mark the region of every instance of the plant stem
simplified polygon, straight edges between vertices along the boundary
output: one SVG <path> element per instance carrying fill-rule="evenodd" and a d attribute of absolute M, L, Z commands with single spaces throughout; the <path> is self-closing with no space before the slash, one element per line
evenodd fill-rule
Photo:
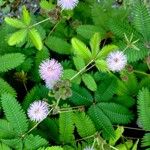
<path fill-rule="evenodd" d="M 54 26 L 50 32 L 49 31 L 48 38 L 50 36 L 59 24 L 61 21 L 60 19 Z"/>
<path fill-rule="evenodd" d="M 40 24 L 49 20 L 50 20 L 50 16 L 49 18 L 47 18 L 41 21 L 34 24 L 30 26 L 29 25 L 29 29 L 34 27 Z"/>
<path fill-rule="evenodd" d="M 81 69 L 78 73 L 73 76 L 70 80 L 71 81 L 84 71 L 93 61 L 94 63 L 94 60 L 91 60 L 88 64 Z"/>
<path fill-rule="evenodd" d="M 150 74 L 148 74 L 144 72 L 136 70 L 132 71 L 139 74 L 145 75 L 149 77 L 150 77 Z"/>

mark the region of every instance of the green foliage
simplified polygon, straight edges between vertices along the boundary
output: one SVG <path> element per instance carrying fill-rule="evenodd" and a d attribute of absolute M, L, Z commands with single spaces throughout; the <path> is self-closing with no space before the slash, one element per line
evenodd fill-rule
<path fill-rule="evenodd" d="M 23 135 L 28 129 L 28 122 L 25 114 L 22 109 L 20 105 L 14 97 L 10 94 L 4 93 L 6 94 L 2 94 L 1 98 L 2 106 L 3 109 L 7 119 L 10 123 L 11 125 L 14 129 L 15 133 L 19 136 Z"/>
<path fill-rule="evenodd" d="M 73 121 L 74 116 L 73 112 L 65 112 L 67 113 L 63 112 L 65 113 L 61 113 L 59 119 L 59 129 L 60 137 L 59 137 L 61 142 L 64 143 L 73 143 L 74 139 L 73 130 L 74 132 L 74 127 L 73 123 L 74 125 L 74 119 Z"/>
<path fill-rule="evenodd" d="M 89 91 L 86 89 L 77 85 L 73 85 L 72 88 L 72 97 L 70 99 L 71 102 L 76 105 L 88 105 L 92 104 L 93 98 Z"/>
<path fill-rule="evenodd" d="M 104 113 L 105 114 L 106 114 L 108 118 L 109 118 L 112 123 L 121 124 L 126 124 L 130 122 L 131 122 L 131 121 L 133 118 L 133 116 L 131 112 L 129 112 L 129 110 L 125 107 L 118 104 L 112 103 L 106 103 L 102 102 L 98 104 L 98 107 L 100 107 Z"/>
<path fill-rule="evenodd" d="M 16 28 L 20 28 L 18 29 L 22 28 L 25 28 L 26 27 L 24 23 L 18 19 L 17 19 L 6 17 L 5 20 L 5 22 L 11 26 L 12 26 Z"/>
<path fill-rule="evenodd" d="M 77 71 L 76 71 L 72 69 L 65 69 L 63 75 L 63 79 L 69 79 L 69 80 L 77 74 Z M 81 76 L 77 76 L 75 79 L 74 78 L 72 82 L 78 84 L 80 84 L 81 80 Z"/>
<path fill-rule="evenodd" d="M 142 126 L 145 130 L 150 130 L 150 120 L 147 116 L 148 113 L 149 115 L 150 111 L 149 107 L 150 103 L 150 100 L 149 102 L 150 97 L 150 93 L 148 89 L 147 88 L 143 88 L 143 89 L 139 91 L 138 96 L 138 102 L 137 100 L 138 104 L 138 110 L 139 120 Z"/>
<path fill-rule="evenodd" d="M 16 135 L 15 134 L 11 125 L 9 122 L 3 119 L 0 119 L 0 139 L 11 138 L 12 138 Z"/>
<path fill-rule="evenodd" d="M 29 30 L 29 34 L 28 32 L 30 38 L 32 42 L 38 50 L 41 50 L 43 47 L 42 40 L 40 35 L 36 29 L 34 28 L 33 28 Z"/>
<path fill-rule="evenodd" d="M 75 57 L 73 58 L 74 64 L 75 66 L 78 71 L 79 71 L 83 68 L 85 67 L 85 63 L 83 59 L 80 57 Z"/>
<path fill-rule="evenodd" d="M 52 147 L 42 148 L 37 149 L 39 150 L 62 150 L 64 149 L 59 146 L 53 146 Z"/>
<path fill-rule="evenodd" d="M 19 53 L 13 53 L 9 54 L 6 54 L 2 56 L 0 56 L 0 64 L 1 68 L 0 66 L 0 72 L 6 72 L 17 67 L 18 66 L 22 63 L 23 63 L 23 62 L 25 58 L 25 56 L 23 54 Z"/>
<path fill-rule="evenodd" d="M 27 35 L 27 30 L 26 29 L 22 29 L 18 31 L 17 31 L 10 36 L 8 40 L 8 44 L 11 46 L 19 44 L 25 41 L 25 39 Z"/>
<path fill-rule="evenodd" d="M 2 143 L 0 143 L 0 149 L 3 150 L 11 150 L 8 146 Z"/>
<path fill-rule="evenodd" d="M 95 58 L 97 55 L 100 49 L 99 47 L 101 39 L 100 34 L 99 33 L 95 33 L 92 37 L 90 41 L 90 45 L 92 53 L 93 58 Z"/>
<path fill-rule="evenodd" d="M 143 138 L 142 143 L 142 145 L 143 147 L 150 146 L 150 133 L 146 133 Z"/>
<path fill-rule="evenodd" d="M 1 142 L 7 145 L 13 149 L 19 150 L 23 149 L 23 145 L 22 140 L 17 138 L 18 139 L 15 138 L 13 139 L 4 139 L 0 140 L 3 141 Z"/>
<path fill-rule="evenodd" d="M 109 101 L 115 93 L 117 89 L 117 80 L 113 77 L 109 76 L 111 77 L 109 77 L 98 85 L 98 89 L 95 93 L 95 100 L 99 102 L 104 101 Z"/>
<path fill-rule="evenodd" d="M 79 39 L 75 38 L 74 38 L 71 40 L 74 51 L 76 55 L 84 59 L 84 60 L 89 61 L 91 57 L 91 53 L 87 46 L 81 41 Z"/>
<path fill-rule="evenodd" d="M 31 134 L 27 136 L 24 140 L 24 149 L 28 150 L 32 150 L 30 149 L 35 150 L 36 150 L 41 147 L 44 146 L 46 146 L 48 143 L 46 140 L 37 135 L 38 136 L 34 136 Z"/>
<path fill-rule="evenodd" d="M 112 126 L 111 121 L 109 119 L 103 112 L 99 107 L 98 105 L 93 105 L 89 108 L 88 113 L 90 117 L 94 123 L 97 130 L 102 132 L 107 139 L 112 138 L 114 138 L 115 137 L 114 130 Z"/>
<path fill-rule="evenodd" d="M 150 23 L 150 17 L 149 12 L 147 8 L 143 3 L 144 2 L 141 2 L 138 0 L 136 4 L 134 5 L 133 14 L 133 22 L 134 26 L 138 32 L 142 34 L 145 40 L 145 41 L 149 41 L 150 39 L 150 37 L 148 33 L 150 32 L 150 27 L 149 29 Z"/>
<path fill-rule="evenodd" d="M 53 51 L 58 53 L 59 54 L 64 54 L 68 55 L 71 54 L 71 45 L 64 40 L 60 38 L 53 36 L 49 36 L 46 41 L 47 42 L 45 42 L 48 47 Z"/>
<path fill-rule="evenodd" d="M 82 75 L 82 79 L 84 83 L 87 87 L 89 89 L 92 91 L 96 91 L 97 89 L 97 85 L 93 77 L 89 74 L 86 74 L 86 73 Z"/>
<path fill-rule="evenodd" d="M 9 93 L 13 95 L 15 98 L 16 96 L 16 92 L 13 87 L 10 86 L 6 81 L 1 78 L 0 79 L 0 95 L 4 93 Z"/>
<path fill-rule="evenodd" d="M 102 33 L 100 34 L 104 33 L 104 31 L 96 26 L 92 25 L 80 25 L 77 29 L 77 33 L 86 39 L 90 39 L 96 32 Z"/>
<path fill-rule="evenodd" d="M 88 116 L 84 113 L 76 113 L 74 117 L 75 119 L 74 118 L 75 122 L 75 126 L 77 127 L 77 130 L 79 134 L 82 138 L 90 136 L 95 134 L 96 132 L 96 131 L 95 127 L 93 123 L 89 117 L 90 116 Z M 83 123 L 84 121 L 84 125 Z"/>

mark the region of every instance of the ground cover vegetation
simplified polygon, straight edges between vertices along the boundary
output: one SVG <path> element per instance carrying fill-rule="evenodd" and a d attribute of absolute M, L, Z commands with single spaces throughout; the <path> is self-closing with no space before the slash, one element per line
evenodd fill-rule
<path fill-rule="evenodd" d="M 149 1 L 143 0 L 42 0 L 38 1 L 18 0 L 0 0 L 0 104 L 0 150 L 143 150 L 141 149 L 150 150 L 150 65 L 150 6 Z"/>

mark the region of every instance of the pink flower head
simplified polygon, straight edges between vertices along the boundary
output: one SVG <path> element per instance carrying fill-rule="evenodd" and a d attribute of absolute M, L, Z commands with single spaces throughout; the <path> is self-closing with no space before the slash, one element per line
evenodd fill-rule
<path fill-rule="evenodd" d="M 47 60 L 45 60 L 40 64 L 39 71 L 41 78 L 46 82 L 52 82 L 59 81 L 61 77 L 63 72 L 63 68 L 59 62 L 54 59 L 49 60 L 48 58 Z"/>
<path fill-rule="evenodd" d="M 115 52 L 111 52 L 108 56 L 106 60 L 108 68 L 112 71 L 114 72 L 118 72 L 122 70 L 123 68 L 124 70 L 124 68 L 127 63 L 127 58 L 125 54 L 121 51 L 113 51 Z"/>
<path fill-rule="evenodd" d="M 29 118 L 30 118 L 31 121 L 34 121 L 39 122 L 43 120 L 48 116 L 49 110 L 48 103 L 47 103 L 44 101 L 38 100 L 40 101 L 36 101 L 31 104 L 29 108 L 27 113 Z"/>
<path fill-rule="evenodd" d="M 69 10 L 70 9 L 71 10 L 77 5 L 79 1 L 77 0 L 57 0 L 57 5 L 61 7 L 63 9 Z"/>

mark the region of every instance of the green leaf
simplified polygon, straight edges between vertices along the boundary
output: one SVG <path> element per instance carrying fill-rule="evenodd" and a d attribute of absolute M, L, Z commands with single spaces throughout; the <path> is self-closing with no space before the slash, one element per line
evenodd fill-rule
<path fill-rule="evenodd" d="M 100 49 L 99 46 L 100 48 L 100 44 L 101 38 L 99 33 L 95 33 L 91 39 L 90 41 L 90 45 L 92 53 L 92 57 L 95 58 L 97 55 Z"/>
<path fill-rule="evenodd" d="M 150 145 L 150 133 L 146 133 L 143 138 L 142 141 L 142 147 L 147 147 L 145 146 L 149 147 Z"/>
<path fill-rule="evenodd" d="M 129 150 L 130 149 L 131 149 L 133 145 L 133 141 L 131 140 L 126 141 L 125 143 L 117 145 L 116 148 L 120 150 L 127 150 L 127 146 Z"/>
<path fill-rule="evenodd" d="M 91 94 L 88 90 L 83 87 L 81 87 L 78 85 L 73 84 L 72 87 L 72 97 L 70 97 L 70 100 L 73 104 L 78 106 L 79 105 L 86 105 L 87 106 L 92 104 L 93 100 L 93 98 Z"/>
<path fill-rule="evenodd" d="M 25 57 L 23 54 L 19 53 L 13 53 L 9 54 L 6 54 L 2 56 L 0 56 L 0 64 L 1 68 L 0 66 L 0 72 L 7 72 L 7 71 L 15 68 L 20 65 L 24 61 Z"/>
<path fill-rule="evenodd" d="M 98 54 L 96 58 L 99 59 L 103 59 L 104 58 L 111 52 L 118 49 L 119 48 L 115 45 L 107 45 L 103 47 Z"/>
<path fill-rule="evenodd" d="M 8 121 L 1 119 L 0 120 L 0 139 L 7 138 L 14 138 L 15 136 L 15 134 L 11 125 Z"/>
<path fill-rule="evenodd" d="M 70 110 L 68 107 L 68 112 L 60 113 L 59 122 L 59 127 L 60 137 L 60 141 L 64 143 L 72 143 L 74 141 L 74 137 L 73 133 L 74 129 L 74 124 L 73 126 L 74 122 L 74 119 L 73 121 L 74 116 L 73 112 L 70 111 L 69 113 L 69 109 Z"/>
<path fill-rule="evenodd" d="M 11 46 L 18 44 L 19 44 L 24 41 L 27 36 L 27 30 L 26 29 L 22 29 L 18 31 L 13 33 L 14 34 L 11 34 L 8 40 L 8 44 Z"/>
<path fill-rule="evenodd" d="M 134 144 L 131 150 L 138 150 L 139 138 Z"/>
<path fill-rule="evenodd" d="M 22 18 L 24 22 L 27 26 L 29 26 L 31 22 L 31 18 L 29 13 L 25 6 L 23 6 L 23 13 L 22 11 L 23 15 Z"/>
<path fill-rule="evenodd" d="M 83 68 L 85 67 L 85 63 L 83 59 L 80 57 L 73 57 L 74 64 L 77 70 L 79 71 Z"/>
<path fill-rule="evenodd" d="M 144 130 L 148 130 L 149 132 L 150 128 L 150 120 L 148 116 L 146 115 L 150 114 L 150 108 L 149 110 L 150 102 L 150 93 L 148 89 L 147 88 L 143 88 L 143 89 L 139 91 L 138 96 L 138 102 L 137 100 L 138 106 L 138 110 L 139 120 Z"/>
<path fill-rule="evenodd" d="M 115 138 L 112 138 L 109 140 L 109 144 L 113 146 L 116 144 L 116 143 L 121 137 L 124 131 L 124 128 L 122 126 L 118 126 L 116 130 L 115 131 Z"/>
<path fill-rule="evenodd" d="M 109 119 L 98 106 L 94 104 L 95 105 L 93 105 L 89 108 L 88 113 L 90 117 L 94 123 L 96 128 L 97 128 L 98 131 L 101 131 L 102 129 L 102 132 L 106 138 L 106 139 L 113 138 L 115 137 L 114 130 L 112 124 Z"/>
<path fill-rule="evenodd" d="M 86 39 L 90 39 L 96 32 L 100 32 L 100 33 L 104 34 L 104 30 L 103 30 L 99 27 L 92 25 L 80 25 L 77 29 L 77 33 Z"/>
<path fill-rule="evenodd" d="M 71 42 L 74 50 L 74 53 L 78 56 L 86 60 L 87 61 L 89 61 L 90 60 L 92 56 L 90 51 L 88 47 L 81 41 L 76 38 L 72 38 Z"/>
<path fill-rule="evenodd" d="M 18 19 L 10 18 L 11 17 L 6 17 L 5 20 L 5 22 L 11 26 L 12 26 L 16 28 L 26 28 L 26 26 L 23 22 Z"/>
<path fill-rule="evenodd" d="M 102 103 L 98 103 L 97 106 L 100 107 L 104 114 L 107 115 L 107 116 L 110 120 L 112 123 L 117 124 L 126 124 L 130 123 L 133 118 L 133 116 L 131 112 L 125 107 L 121 105 L 115 103 L 109 102 L 110 103 L 100 102 Z"/>
<path fill-rule="evenodd" d="M 18 150 L 22 150 L 23 148 L 23 143 L 21 139 L 13 138 L 15 139 L 1 139 L 2 143 L 6 144 L 7 145 L 13 149 Z"/>
<path fill-rule="evenodd" d="M 105 60 L 99 59 L 95 61 L 95 64 L 99 71 L 105 72 L 109 72 L 108 65 L 107 67 L 107 62 Z"/>
<path fill-rule="evenodd" d="M 41 147 L 44 146 L 48 145 L 48 142 L 44 139 L 42 138 L 38 135 L 34 136 L 31 134 L 27 136 L 24 140 L 24 149 L 27 150 L 31 150 L 32 147 L 32 150 L 36 150 Z"/>
<path fill-rule="evenodd" d="M 95 127 L 93 123 L 89 117 L 90 116 L 88 116 L 83 112 L 81 113 L 76 113 L 74 117 L 75 119 L 75 125 L 77 128 L 77 130 L 80 136 L 83 138 L 93 135 L 97 132 L 96 131 Z"/>
<path fill-rule="evenodd" d="M 33 28 L 29 30 L 29 36 L 32 42 L 37 49 L 40 50 L 43 48 L 43 45 L 41 37 L 38 31 L 34 28 Z"/>
<path fill-rule="evenodd" d="M 53 36 L 49 36 L 45 43 L 51 50 L 60 54 L 63 54 L 67 55 L 71 54 L 71 49 L 72 49 L 71 45 L 64 40 L 60 38 Z"/>
<path fill-rule="evenodd" d="M 83 74 L 82 77 L 82 79 L 84 83 L 87 87 L 89 89 L 92 91 L 96 91 L 97 89 L 97 85 L 93 77 L 89 74 Z"/>
<path fill-rule="evenodd" d="M 134 6 L 133 9 L 133 23 L 135 27 L 137 30 L 138 31 L 141 33 L 147 42 L 150 40 L 150 36 L 149 34 L 150 30 L 149 25 L 150 27 L 150 17 L 148 8 L 147 8 L 145 4 L 144 6 L 144 2 L 137 1 Z"/>
<path fill-rule="evenodd" d="M 16 96 L 16 92 L 6 81 L 1 78 L 0 79 L 0 95 L 4 93 L 9 93 L 13 95 L 15 98 Z"/>
<path fill-rule="evenodd" d="M 10 148 L 6 145 L 4 143 L 0 143 L 0 150 L 11 150 L 11 148 Z"/>
<path fill-rule="evenodd" d="M 50 2 L 49 2 L 45 0 L 41 0 L 40 5 L 41 8 L 46 10 L 47 11 L 51 11 L 54 7 L 55 5 Z"/>
<path fill-rule="evenodd" d="M 107 79 L 102 82 L 98 85 L 98 89 L 95 93 L 95 100 L 100 102 L 105 101 L 109 101 L 115 93 L 117 89 L 117 80 L 113 77 L 108 77 Z"/>
<path fill-rule="evenodd" d="M 23 135 L 28 129 L 28 122 L 25 114 L 22 109 L 20 105 L 14 97 L 10 94 L 4 93 L 6 94 L 2 94 L 1 98 L 2 106 L 3 109 L 7 119 L 10 123 L 14 129 L 14 130 L 18 135 L 19 136 Z"/>
<path fill-rule="evenodd" d="M 66 69 L 65 71 L 64 69 L 63 78 L 64 79 L 69 79 L 69 80 L 75 75 L 79 72 L 76 71 L 71 69 Z M 74 83 L 80 84 L 81 80 L 81 75 L 79 75 L 71 81 Z"/>

